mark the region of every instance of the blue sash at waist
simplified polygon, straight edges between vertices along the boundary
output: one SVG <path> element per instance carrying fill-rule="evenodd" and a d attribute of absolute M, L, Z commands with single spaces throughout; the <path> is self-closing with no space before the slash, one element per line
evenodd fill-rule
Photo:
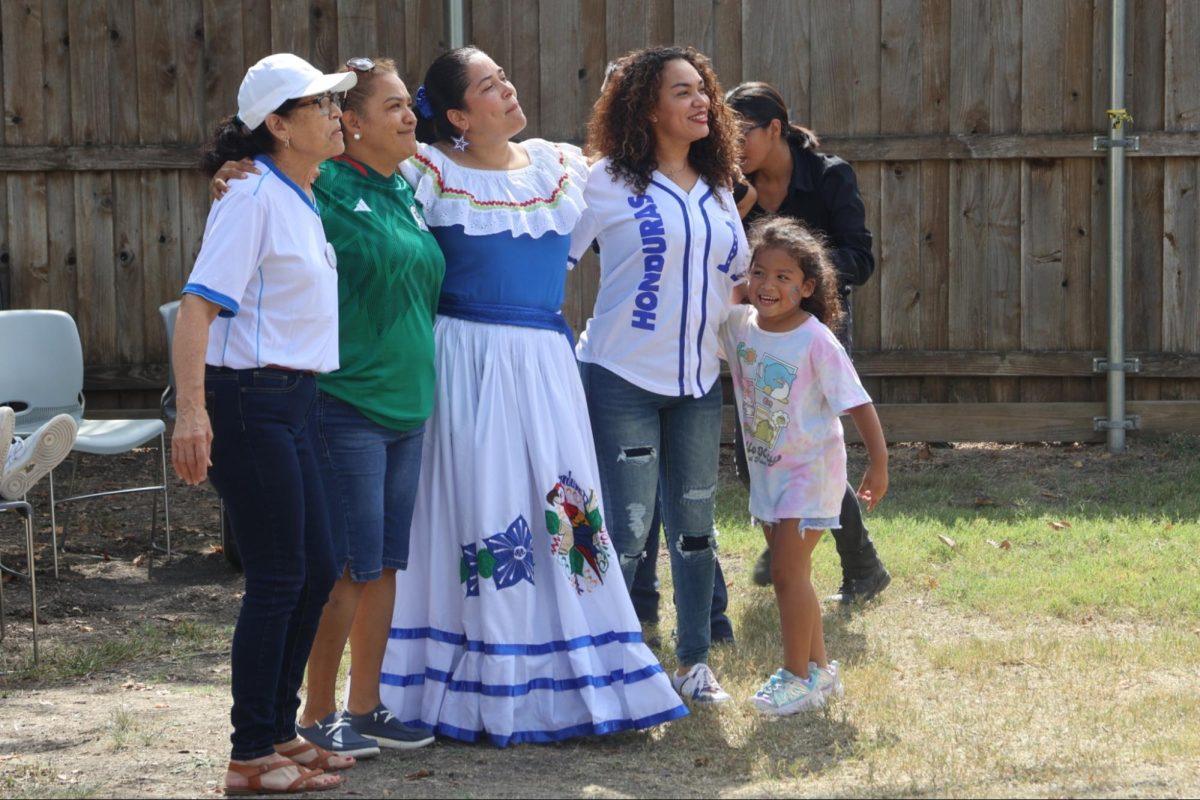
<path fill-rule="evenodd" d="M 437 313 L 445 316 L 477 322 L 557 331 L 563 334 L 573 349 L 574 339 L 572 330 L 560 312 L 532 307 L 464 302 L 442 297 L 439 301 Z"/>

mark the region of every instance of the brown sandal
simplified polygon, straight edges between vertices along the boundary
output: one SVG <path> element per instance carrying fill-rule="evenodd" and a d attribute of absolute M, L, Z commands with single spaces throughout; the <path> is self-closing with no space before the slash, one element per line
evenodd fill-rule
<path fill-rule="evenodd" d="M 341 785 L 341 776 L 336 776 L 338 780 L 327 785 L 317 786 L 306 786 L 307 782 L 313 778 L 325 774 L 322 769 L 308 769 L 289 760 L 260 764 L 239 764 L 231 761 L 228 765 L 228 770 L 247 778 L 247 786 L 224 787 L 225 795 L 301 793 L 311 791 L 322 791 Z M 296 767 L 301 775 L 285 788 L 276 788 L 263 785 L 262 776 L 268 772 L 287 767 Z"/>
<path fill-rule="evenodd" d="M 290 759 L 299 765 L 306 768 L 323 770 L 329 772 L 344 770 L 353 767 L 356 763 L 356 759 L 352 756 L 345 756 L 325 749 L 309 741 L 304 741 L 287 750 L 276 750 L 278 754 Z M 350 763 L 343 766 L 332 766 L 329 759 L 338 757 L 350 759 Z M 313 751 L 317 754 L 310 762 L 300 761 L 297 757 Z"/>

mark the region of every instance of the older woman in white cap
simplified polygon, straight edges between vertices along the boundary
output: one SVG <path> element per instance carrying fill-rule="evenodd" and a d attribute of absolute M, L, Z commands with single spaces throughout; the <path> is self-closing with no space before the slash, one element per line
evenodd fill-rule
<path fill-rule="evenodd" d="M 338 369 L 338 308 L 336 258 L 326 239 L 311 189 L 319 164 L 345 150 L 336 95 L 355 86 L 355 72 L 325 75 L 293 54 L 275 54 L 260 61 L 247 72 L 238 94 L 238 115 L 221 124 L 203 164 L 211 172 L 226 161 L 252 156 L 263 174 L 238 184 L 209 213 L 201 251 L 185 286 L 174 341 L 179 410 L 172 442 L 172 462 L 182 479 L 194 485 L 210 476 L 229 512 L 245 570 L 245 593 L 232 644 L 232 754 L 225 780 L 226 794 L 310 791 L 338 786 L 340 778 L 322 771 L 352 766 L 353 758 L 319 753 L 303 766 L 281 754 L 304 748 L 296 733 L 298 692 L 321 612 L 337 575 L 311 420 L 316 396 L 316 375 Z"/>

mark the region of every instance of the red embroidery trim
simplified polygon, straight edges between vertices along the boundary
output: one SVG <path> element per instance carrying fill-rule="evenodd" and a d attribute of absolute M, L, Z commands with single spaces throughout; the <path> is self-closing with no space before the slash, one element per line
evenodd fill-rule
<path fill-rule="evenodd" d="M 557 184 L 555 189 L 548 198 L 535 197 L 527 201 L 518 203 L 510 201 L 494 200 L 480 200 L 470 191 L 446 186 L 442 174 L 436 165 L 426 157 L 420 154 L 413 156 L 416 160 L 425 165 L 434 173 L 440 194 L 458 195 L 470 199 L 474 204 L 487 207 L 492 206 L 502 206 L 518 208 L 524 208 L 541 203 L 550 205 L 556 202 L 569 178 L 565 166 L 565 157 L 559 152 L 557 161 L 564 171 Z"/>

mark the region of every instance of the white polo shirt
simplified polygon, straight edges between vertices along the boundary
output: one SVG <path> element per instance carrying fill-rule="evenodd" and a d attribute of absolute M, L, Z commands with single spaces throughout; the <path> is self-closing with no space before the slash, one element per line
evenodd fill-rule
<path fill-rule="evenodd" d="M 608 158 L 594 163 L 584 193 L 588 208 L 572 235 L 571 258 L 574 263 L 596 239 L 600 248 L 601 280 L 593 314 L 577 343 L 577 357 L 582 361 L 598 364 L 643 389 L 660 395 L 701 397 L 710 389 L 719 375 L 718 329 L 731 307 L 731 288 L 743 278 L 750 257 L 745 234 L 731 191 L 722 187 L 714 189 L 702 179 L 687 193 L 656 170 L 645 193 L 639 195 L 607 173 Z"/>
<path fill-rule="evenodd" d="M 241 369 L 275 365 L 293 369 L 328 373 L 338 368 L 338 309 L 336 255 L 328 244 L 315 202 L 264 155 L 256 159 L 261 174 L 245 180 L 231 181 L 228 193 L 211 207 L 201 249 L 183 292 L 201 296 L 222 308 L 210 329 L 206 364 Z"/>

